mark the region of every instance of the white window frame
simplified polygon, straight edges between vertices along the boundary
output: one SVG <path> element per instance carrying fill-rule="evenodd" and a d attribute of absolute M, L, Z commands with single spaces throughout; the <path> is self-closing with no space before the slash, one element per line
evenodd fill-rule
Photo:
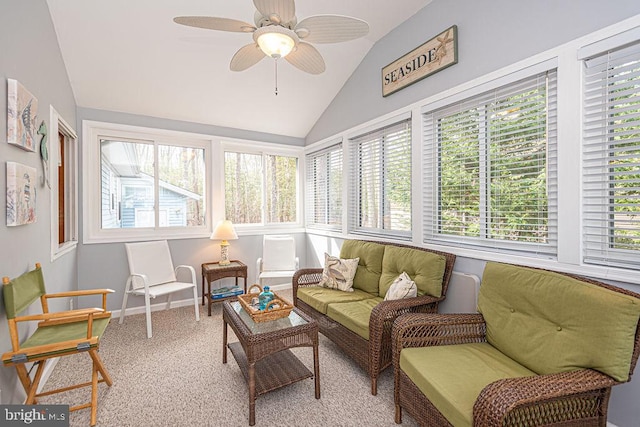
<path fill-rule="evenodd" d="M 287 223 L 265 223 L 266 196 L 263 190 L 262 195 L 263 211 L 261 217 L 263 221 L 259 224 L 234 224 L 234 228 L 239 235 L 249 235 L 258 232 L 262 234 L 272 232 L 278 232 L 286 230 L 288 232 L 303 232 L 304 202 L 303 178 L 305 174 L 304 155 L 304 147 L 291 146 L 283 144 L 267 143 L 257 141 L 226 138 L 219 141 L 218 158 L 220 162 L 219 173 L 215 180 L 219 183 L 219 195 L 216 199 L 221 201 L 222 208 L 217 213 L 216 221 L 224 218 L 226 209 L 225 190 L 225 152 L 232 152 L 263 156 L 270 155 L 297 158 L 296 190 L 296 221 Z M 263 175 L 263 187 L 265 182 Z"/>
<path fill-rule="evenodd" d="M 438 233 L 440 193 L 438 181 L 439 161 L 439 140 L 427 140 L 425 133 L 435 136 L 436 132 L 430 124 L 426 126 L 427 118 L 443 107 L 453 110 L 470 98 L 472 106 L 478 101 L 477 96 L 487 99 L 492 92 L 510 88 L 512 84 L 539 78 L 547 72 L 557 73 L 557 65 L 555 61 L 547 61 L 529 68 L 523 69 L 502 78 L 492 81 L 490 86 L 476 87 L 422 108 L 425 122 L 423 137 L 424 160 L 422 165 L 424 189 L 424 221 L 423 225 L 424 243 L 449 244 L 462 247 L 479 248 L 500 253 L 510 253 L 538 258 L 555 259 L 557 255 L 557 168 L 557 148 L 558 144 L 557 131 L 557 95 L 554 88 L 552 105 L 555 121 L 546 125 L 547 144 L 545 161 L 547 173 L 547 189 L 549 197 L 547 215 L 549 227 L 548 235 L 549 243 L 539 243 L 487 238 L 490 219 L 488 185 L 489 178 L 486 173 L 491 160 L 485 157 L 491 140 L 485 139 L 486 135 L 479 135 L 480 193 L 480 235 L 472 237 Z"/>
<path fill-rule="evenodd" d="M 610 241 L 615 234 L 616 228 L 611 228 L 610 221 L 612 203 L 611 188 L 612 176 L 609 171 L 608 156 L 612 153 L 608 149 L 610 133 L 601 136 L 603 132 L 610 132 L 611 123 L 598 125 L 598 121 L 605 123 L 613 110 L 609 110 L 609 91 L 604 89 L 602 98 L 607 99 L 604 104 L 594 104 L 592 98 L 587 112 L 587 95 L 586 91 L 588 63 L 595 62 L 595 66 L 609 63 L 607 56 L 622 51 L 628 54 L 632 52 L 640 59 L 640 26 L 631 30 L 620 33 L 610 38 L 584 47 L 577 52 L 582 66 L 582 84 L 581 93 L 583 97 L 583 140 L 581 146 L 583 159 L 582 168 L 583 187 L 582 222 L 582 264 L 611 268 L 627 269 L 636 271 L 640 269 L 638 262 L 640 251 L 624 250 L 612 247 Z M 604 179 L 600 183 L 587 176 L 592 174 L 600 174 Z M 604 150 L 601 158 L 596 154 Z M 611 75 L 607 70 L 607 80 Z M 614 59 L 614 63 L 621 63 Z M 629 227 L 634 227 L 637 222 Z M 594 114 L 600 115 L 594 118 Z"/>
<path fill-rule="evenodd" d="M 411 205 L 409 209 L 410 216 L 410 230 L 402 230 L 362 227 L 358 219 L 360 211 L 359 201 L 361 196 L 356 175 L 361 166 L 358 162 L 356 155 L 359 144 L 357 139 L 371 132 L 376 132 L 397 124 L 407 121 L 409 122 L 409 141 L 411 153 L 409 155 L 408 162 L 410 170 L 408 177 L 411 181 L 411 189 L 415 184 L 413 180 L 414 175 L 413 171 L 414 167 L 413 158 L 415 152 L 413 123 L 411 112 L 406 112 L 375 122 L 348 135 L 345 149 L 348 155 L 342 159 L 346 164 L 347 175 L 343 181 L 348 189 L 348 196 L 346 200 L 346 208 L 348 219 L 347 225 L 349 234 L 354 236 L 393 239 L 408 241 L 412 241 L 414 222 L 413 218 L 415 202 L 413 198 L 413 190 Z M 385 172 L 381 171 L 381 175 Z"/>
<path fill-rule="evenodd" d="M 306 152 L 305 159 L 305 164 L 306 172 L 305 177 L 306 191 L 305 208 L 306 214 L 305 227 L 310 228 L 332 231 L 341 231 L 343 222 L 342 219 L 342 214 L 345 204 L 342 193 L 342 187 L 346 186 L 345 176 L 343 172 L 345 163 L 344 148 L 342 138 L 334 141 L 320 149 L 310 150 Z M 308 182 L 312 172 L 310 162 L 320 157 L 328 157 L 330 153 L 339 153 L 340 157 L 342 180 L 342 186 L 339 190 L 341 204 L 339 224 L 331 225 L 327 221 L 321 222 L 315 221 L 315 213 L 314 206 L 316 197 L 319 189 Z M 324 202 L 329 203 L 330 196 L 332 192 L 329 185 L 331 180 L 327 179 L 326 188 L 322 192 L 321 196 Z M 326 212 L 326 220 L 330 213 Z"/>
<path fill-rule="evenodd" d="M 88 244 L 163 239 L 180 239 L 209 237 L 212 231 L 212 216 L 211 212 L 212 200 L 212 140 L 210 136 L 182 132 L 86 120 L 83 123 L 83 138 L 84 142 L 83 159 L 83 243 Z M 139 140 L 156 141 L 158 144 L 199 148 L 204 150 L 205 168 L 205 224 L 201 226 L 183 227 L 163 227 L 136 229 L 132 228 L 102 229 L 101 222 L 101 198 L 94 195 L 101 194 L 101 161 L 100 140 L 106 138 L 121 138 L 127 140 Z"/>
<path fill-rule="evenodd" d="M 76 249 L 78 242 L 78 176 L 79 172 L 78 157 L 78 138 L 75 131 L 60 115 L 53 106 L 50 106 L 50 125 L 48 135 L 48 152 L 49 156 L 48 165 L 48 176 L 44 176 L 49 183 L 51 190 L 50 194 L 51 218 L 51 262 Z M 69 237 L 61 244 L 59 244 L 59 232 L 58 223 L 59 208 L 58 203 L 60 190 L 58 186 L 58 165 L 60 158 L 60 150 L 58 136 L 59 132 L 63 134 L 67 142 L 65 154 L 66 161 L 65 166 L 66 180 L 65 197 L 66 204 L 65 211 L 66 229 Z"/>

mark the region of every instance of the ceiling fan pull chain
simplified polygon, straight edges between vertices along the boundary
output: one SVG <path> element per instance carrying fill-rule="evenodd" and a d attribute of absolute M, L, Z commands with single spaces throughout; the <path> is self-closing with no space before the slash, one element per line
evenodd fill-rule
<path fill-rule="evenodd" d="M 278 69 L 277 64 L 278 66 L 278 59 L 276 58 L 274 62 L 275 64 L 275 96 L 279 95 L 278 94 L 278 72 L 277 74 Z"/>

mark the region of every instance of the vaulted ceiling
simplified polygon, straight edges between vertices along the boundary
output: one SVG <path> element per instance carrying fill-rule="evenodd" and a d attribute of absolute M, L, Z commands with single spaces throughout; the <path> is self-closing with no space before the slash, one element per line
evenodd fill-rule
<path fill-rule="evenodd" d="M 378 0 L 297 0 L 295 5 L 298 21 L 312 15 L 333 14 L 356 17 L 369 22 L 370 30 L 366 37 L 342 43 L 314 45 L 325 59 L 326 71 L 318 75 L 306 74 L 282 59 L 278 61 L 277 72 L 278 96 L 274 94 L 276 79 L 275 60 L 266 57 L 256 65 L 242 72 L 230 71 L 229 62 L 238 49 L 252 41 L 252 34 L 223 32 L 183 26 L 173 22 L 173 17 L 190 15 L 223 17 L 253 23 L 255 7 L 251 0 L 47 0 L 77 105 L 83 107 L 179 120 L 302 138 L 306 135 L 376 41 L 428 4 L 432 0 L 405 0 L 394 2 Z"/>

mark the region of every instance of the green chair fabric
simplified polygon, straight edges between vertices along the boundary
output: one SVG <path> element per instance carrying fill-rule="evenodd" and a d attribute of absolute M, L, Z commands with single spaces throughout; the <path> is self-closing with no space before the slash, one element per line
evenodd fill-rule
<path fill-rule="evenodd" d="M 23 274 L 18 277 L 13 279 L 8 283 L 3 285 L 3 292 L 4 304 L 7 318 L 12 319 L 46 293 L 43 275 L 40 266 L 33 270 Z"/>
<path fill-rule="evenodd" d="M 446 260 L 444 256 L 416 249 L 387 245 L 385 251 L 382 263 L 382 273 L 380 277 L 378 295 L 384 297 L 392 283 L 402 272 L 406 272 L 416 284 L 418 296 L 427 295 L 438 297 L 442 296 L 442 285 L 446 264 Z"/>
<path fill-rule="evenodd" d="M 640 313 L 640 300 L 617 292 L 560 274 L 548 271 L 490 262 L 486 265 L 479 294 L 478 307 L 487 324 L 487 341 L 505 354 L 538 374 L 548 374 L 590 368 L 606 374 L 618 381 L 627 381 L 634 347 L 634 339 Z"/>
<path fill-rule="evenodd" d="M 369 324 L 371 313 L 374 307 L 384 300 L 379 297 L 375 297 L 358 301 L 350 302 L 333 303 L 329 305 L 326 313 L 328 317 L 338 322 L 353 332 L 354 332 L 366 340 L 369 340 Z"/>
<path fill-rule="evenodd" d="M 386 246 L 378 243 L 356 240 L 345 240 L 341 248 L 340 258 L 345 259 L 349 259 L 360 258 L 354 279 L 353 288 L 362 290 L 374 296 L 378 296 L 380 276 L 382 271 L 382 262 Z"/>
<path fill-rule="evenodd" d="M 316 286 L 311 286 L 309 287 L 303 287 L 298 289 L 297 294 L 298 298 L 322 314 L 326 314 L 329 304 L 343 302 L 352 302 L 372 298 L 372 295 L 355 288 L 353 292 L 348 292 L 332 289 Z"/>
<path fill-rule="evenodd" d="M 473 416 L 473 407 L 481 391 L 489 384 L 500 379 L 533 376 L 537 374 L 517 363 L 487 343 L 472 343 L 455 345 L 406 348 L 401 350 L 399 363 L 401 368 L 411 379 L 434 406 L 456 427 L 472 426 Z"/>

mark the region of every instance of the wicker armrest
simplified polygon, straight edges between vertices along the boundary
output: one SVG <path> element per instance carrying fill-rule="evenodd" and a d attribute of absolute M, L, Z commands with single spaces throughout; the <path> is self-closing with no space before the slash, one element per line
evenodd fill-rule
<path fill-rule="evenodd" d="M 612 378 L 594 370 L 585 369 L 571 372 L 500 380 L 490 384 L 482 390 L 474 406 L 473 413 L 474 425 L 493 426 L 521 425 L 523 419 L 536 420 L 535 425 L 546 425 L 561 421 L 576 420 L 598 416 L 602 405 L 606 406 L 607 389 L 618 383 Z"/>
<path fill-rule="evenodd" d="M 382 301 L 374 307 L 371 313 L 369 323 L 369 339 L 372 344 L 379 343 L 383 338 L 385 331 L 387 334 L 387 339 L 391 339 L 391 330 L 395 319 L 401 315 L 409 313 L 435 313 L 437 310 L 437 303 L 445 298 L 438 298 L 427 295 L 423 296 L 394 300 Z"/>
<path fill-rule="evenodd" d="M 321 268 L 308 268 L 297 270 L 294 274 L 292 280 L 292 292 L 294 303 L 294 305 L 297 297 L 297 291 L 298 287 L 315 286 L 321 281 L 323 269 Z"/>
<path fill-rule="evenodd" d="M 412 347 L 420 347 L 438 345 L 446 345 L 486 342 L 486 326 L 482 314 L 449 314 L 413 313 L 400 315 L 394 322 L 392 334 L 393 354 L 393 364 L 397 367 L 400 352 L 403 348 Z"/>

